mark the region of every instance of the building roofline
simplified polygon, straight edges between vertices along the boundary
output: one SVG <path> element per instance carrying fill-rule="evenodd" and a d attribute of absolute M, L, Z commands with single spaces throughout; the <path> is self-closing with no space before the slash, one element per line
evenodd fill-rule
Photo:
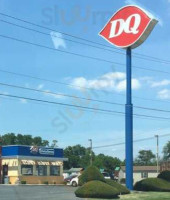
<path fill-rule="evenodd" d="M 2 156 L 2 159 L 16 159 L 31 160 L 35 160 L 48 161 L 46 160 L 51 161 L 68 161 L 68 158 L 64 158 L 52 157 L 44 157 L 30 156 L 21 156 L 16 155 L 12 156 Z"/>
<path fill-rule="evenodd" d="M 37 145 L 2 145 L 3 149 L 4 147 L 8 147 L 19 146 L 26 147 L 30 147 L 35 146 Z M 47 148 L 58 149 L 64 149 L 62 148 L 51 147 L 41 146 L 36 146 L 39 147 Z"/>
<path fill-rule="evenodd" d="M 149 172 L 153 171 L 157 171 L 157 166 L 156 165 L 152 166 L 147 166 L 149 165 L 145 166 L 133 166 L 133 171 L 137 171 L 135 172 L 142 171 L 151 171 Z M 125 166 L 121 166 L 122 171 L 125 171 L 126 169 L 126 167 Z M 160 165 L 159 167 L 159 172 L 160 170 Z"/>

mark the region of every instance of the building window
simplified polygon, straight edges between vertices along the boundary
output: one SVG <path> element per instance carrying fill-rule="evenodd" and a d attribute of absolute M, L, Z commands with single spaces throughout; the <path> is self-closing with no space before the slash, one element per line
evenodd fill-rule
<path fill-rule="evenodd" d="M 141 174 L 141 178 L 148 178 L 148 172 L 142 172 Z"/>
<path fill-rule="evenodd" d="M 60 176 L 60 166 L 50 166 L 50 175 L 53 176 Z"/>
<path fill-rule="evenodd" d="M 33 165 L 21 165 L 21 174 L 24 175 L 33 175 Z"/>
<path fill-rule="evenodd" d="M 36 167 L 36 174 L 39 176 L 47 176 L 47 166 L 43 165 L 39 165 L 37 166 Z"/>

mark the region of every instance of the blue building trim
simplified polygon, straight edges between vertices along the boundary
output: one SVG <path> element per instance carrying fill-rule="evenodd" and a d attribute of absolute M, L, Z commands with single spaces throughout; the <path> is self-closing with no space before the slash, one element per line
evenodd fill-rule
<path fill-rule="evenodd" d="M 14 145 L 12 146 L 3 146 L 2 149 L 2 155 L 3 157 L 8 156 L 27 156 L 44 157 L 59 158 L 63 158 L 63 149 L 57 148 L 40 147 L 23 146 L 21 145 Z"/>

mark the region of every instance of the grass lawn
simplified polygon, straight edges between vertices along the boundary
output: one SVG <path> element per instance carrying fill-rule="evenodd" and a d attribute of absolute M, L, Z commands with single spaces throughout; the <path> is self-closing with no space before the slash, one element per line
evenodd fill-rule
<path fill-rule="evenodd" d="M 133 193 L 126 195 L 122 195 L 120 198 L 120 200 L 170 200 L 170 193 L 168 192 L 142 192 L 140 193 Z"/>
<path fill-rule="evenodd" d="M 170 192 L 141 192 L 135 193 L 137 192 L 132 192 L 131 194 L 125 195 L 121 195 L 120 198 L 117 199 L 118 200 L 170 200 Z M 94 199 L 88 198 L 90 199 L 85 198 L 84 200 L 100 200 L 98 199 Z M 104 199 L 99 199 L 102 200 L 106 200 Z M 112 199 L 115 200 L 116 200 L 116 199 Z"/>

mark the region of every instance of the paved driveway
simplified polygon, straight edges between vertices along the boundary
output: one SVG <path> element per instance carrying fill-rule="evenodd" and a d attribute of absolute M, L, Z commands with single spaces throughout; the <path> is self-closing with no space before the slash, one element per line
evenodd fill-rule
<path fill-rule="evenodd" d="M 77 189 L 72 187 L 66 186 L 29 186 L 25 185 L 17 186 L 0 185 L 0 200 L 83 200 L 75 197 L 74 192 Z"/>

